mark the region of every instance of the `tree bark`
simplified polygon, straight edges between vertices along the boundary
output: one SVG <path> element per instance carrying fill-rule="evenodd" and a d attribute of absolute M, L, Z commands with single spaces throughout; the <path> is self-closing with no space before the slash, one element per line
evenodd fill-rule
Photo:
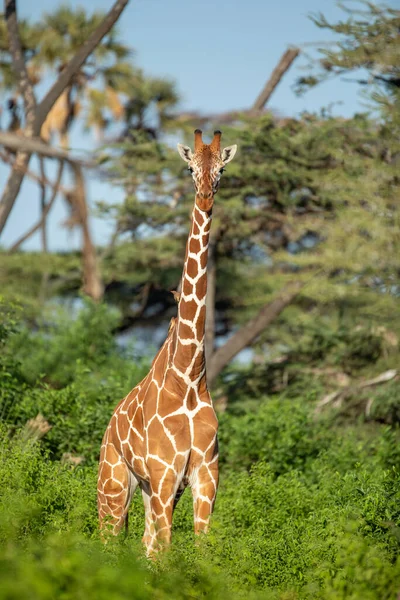
<path fill-rule="evenodd" d="M 69 198 L 74 202 L 81 226 L 83 241 L 82 251 L 83 271 L 83 291 L 94 300 L 98 301 L 102 298 L 104 291 L 104 287 L 101 278 L 97 260 L 95 247 L 92 241 L 90 231 L 86 198 L 84 180 L 81 167 L 75 163 L 72 166 L 76 183 L 74 196 Z"/>
<path fill-rule="evenodd" d="M 251 112 L 257 112 L 263 110 L 267 102 L 280 81 L 300 52 L 300 48 L 288 48 L 282 56 L 279 62 L 273 71 L 269 79 L 260 93 L 253 105 Z"/>
<path fill-rule="evenodd" d="M 44 159 L 40 156 L 39 158 L 40 172 L 42 182 L 40 185 L 40 196 L 41 228 L 41 233 L 42 249 L 43 253 L 48 253 L 47 227 L 47 218 L 48 210 L 46 210 L 46 187 L 44 183 L 46 176 L 44 163 Z"/>
<path fill-rule="evenodd" d="M 214 352 L 207 367 L 207 381 L 210 388 L 217 377 L 225 367 L 240 351 L 249 346 L 268 325 L 273 322 L 294 299 L 304 285 L 301 281 L 290 285 L 276 298 L 271 302 L 265 305 L 254 318 L 250 320 L 228 339 L 224 345 Z"/>

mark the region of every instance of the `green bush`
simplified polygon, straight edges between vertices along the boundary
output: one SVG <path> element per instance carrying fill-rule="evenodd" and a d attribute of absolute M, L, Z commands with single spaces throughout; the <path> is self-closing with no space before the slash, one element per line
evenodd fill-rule
<path fill-rule="evenodd" d="M 59 459 L 65 453 L 77 454 L 90 462 L 96 461 L 102 437 L 115 406 L 147 372 L 148 362 L 146 358 L 138 359 L 130 349 L 124 351 L 118 347 L 112 333 L 117 317 L 114 311 L 86 300 L 74 320 L 62 311 L 50 311 L 48 317 L 33 334 L 8 313 L 4 319 L 1 334 L 3 339 L 0 363 L 0 415 L 3 421 L 8 423 L 11 429 L 22 426 L 39 413 L 53 426 L 43 442 L 54 458 Z"/>
<path fill-rule="evenodd" d="M 111 322 L 107 308 L 85 305 L 82 314 L 69 324 L 64 318 L 31 334 L 21 331 L 12 313 L 6 316 L 1 332 L 3 341 L 1 358 L 3 422 L 0 431 L 0 599 L 28 599 L 169 598 L 265 598 L 273 600 L 395 599 L 400 587 L 400 455 L 399 432 L 396 427 L 363 420 L 341 425 L 330 418 L 315 418 L 312 392 L 296 398 L 292 393 L 259 399 L 238 394 L 234 409 L 220 416 L 221 481 L 210 534 L 194 542 L 191 491 L 186 491 L 175 512 L 172 548 L 155 563 L 147 564 L 140 541 L 144 526 L 144 514 L 140 493 L 135 495 L 130 512 L 130 532 L 103 547 L 99 541 L 96 508 L 97 459 L 101 437 L 116 403 L 145 372 L 148 366 L 143 361 L 135 364 L 131 355 L 121 352 L 109 336 Z M 28 439 L 21 427 L 40 412 L 53 427 L 39 443 Z M 380 391 L 370 411 L 391 407 L 387 397 L 397 398 L 396 380 Z M 66 452 L 85 458 L 77 467 L 61 459 Z M 85 347 L 96 338 L 96 352 Z M 46 358 L 47 346 L 56 354 Z M 39 371 L 42 359 L 48 373 Z M 74 335 L 80 349 L 73 348 Z"/>

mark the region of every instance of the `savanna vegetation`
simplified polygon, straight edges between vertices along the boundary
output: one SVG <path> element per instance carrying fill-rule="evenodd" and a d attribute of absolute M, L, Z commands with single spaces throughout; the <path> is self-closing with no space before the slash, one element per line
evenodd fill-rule
<path fill-rule="evenodd" d="M 104 132 L 113 118 L 122 124 L 114 140 L 94 153 L 100 175 L 126 190 L 122 204 L 98 203 L 95 210 L 116 225 L 111 244 L 88 253 L 95 259 L 101 299 L 78 292 L 89 266 L 78 252 L 53 254 L 44 243 L 42 253 L 2 248 L 0 271 L 0 599 L 234 598 L 396 600 L 400 592 L 400 436 L 399 317 L 400 273 L 399 163 L 400 159 L 399 11 L 360 2 L 360 12 L 352 6 L 341 23 L 329 24 L 322 15 L 313 17 L 317 26 L 337 32 L 338 45 L 322 51 L 297 84 L 299 93 L 329 77 L 356 72 L 371 110 L 348 119 L 333 117 L 328 111 L 281 119 L 266 111 L 223 115 L 224 143 L 238 143 L 239 153 L 227 169 L 216 200 L 210 261 L 207 337 L 210 380 L 220 424 L 221 481 L 210 534 L 194 540 L 190 491 L 186 491 L 176 508 L 172 548 L 149 565 L 140 543 L 145 521 L 141 498 L 136 495 L 130 512 L 129 533 L 103 546 L 99 540 L 96 510 L 96 475 L 100 441 L 114 406 L 147 371 L 158 344 L 141 344 L 143 331 L 162 332 L 177 307 L 170 292 L 179 285 L 193 186 L 168 138 L 171 133 L 189 141 L 194 124 L 209 129 L 215 124 L 205 115 L 177 115 L 178 94 L 171 83 L 148 77 L 130 62 L 130 55 L 113 30 L 78 74 L 70 91 L 75 118 Z M 32 85 L 50 68 L 59 73 L 80 45 L 79 31 L 89 35 L 103 19 L 64 9 L 33 23 L 20 23 L 21 38 Z M 20 102 L 8 47 L 6 26 L 0 25 L 0 83 L 16 104 Z M 83 227 L 85 252 L 85 222 L 70 195 L 71 223 Z M 17 160 L 6 148 L 3 160 Z M 101 85 L 92 86 L 94 69 Z"/>

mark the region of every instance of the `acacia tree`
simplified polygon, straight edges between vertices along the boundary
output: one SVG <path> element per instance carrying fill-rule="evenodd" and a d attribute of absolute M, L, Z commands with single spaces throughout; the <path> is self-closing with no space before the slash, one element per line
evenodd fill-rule
<path fill-rule="evenodd" d="M 320 13 L 310 18 L 318 28 L 336 33 L 335 43 L 318 49 L 319 57 L 308 66 L 308 75 L 298 78 L 296 86 L 298 93 L 304 93 L 308 89 L 329 79 L 339 76 L 346 80 L 350 74 L 356 73 L 356 81 L 367 93 L 367 97 L 375 103 L 383 115 L 388 126 L 400 127 L 400 41 L 399 37 L 400 23 L 400 10 L 383 5 L 379 5 L 363 0 L 356 2 L 341 2 L 340 6 L 344 11 L 346 18 L 336 23 L 331 23 Z"/>

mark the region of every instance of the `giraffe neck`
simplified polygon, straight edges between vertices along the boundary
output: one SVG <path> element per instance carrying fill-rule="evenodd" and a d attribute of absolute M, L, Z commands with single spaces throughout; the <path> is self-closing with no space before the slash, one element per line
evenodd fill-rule
<path fill-rule="evenodd" d="M 173 356 L 173 364 L 175 369 L 182 373 L 192 381 L 196 381 L 205 375 L 204 339 L 205 335 L 206 302 L 207 282 L 207 266 L 209 239 L 212 216 L 211 211 L 207 212 L 199 210 L 195 204 L 193 211 L 191 227 L 187 243 L 185 260 L 181 284 L 181 294 L 178 306 L 178 312 L 175 349 Z"/>

